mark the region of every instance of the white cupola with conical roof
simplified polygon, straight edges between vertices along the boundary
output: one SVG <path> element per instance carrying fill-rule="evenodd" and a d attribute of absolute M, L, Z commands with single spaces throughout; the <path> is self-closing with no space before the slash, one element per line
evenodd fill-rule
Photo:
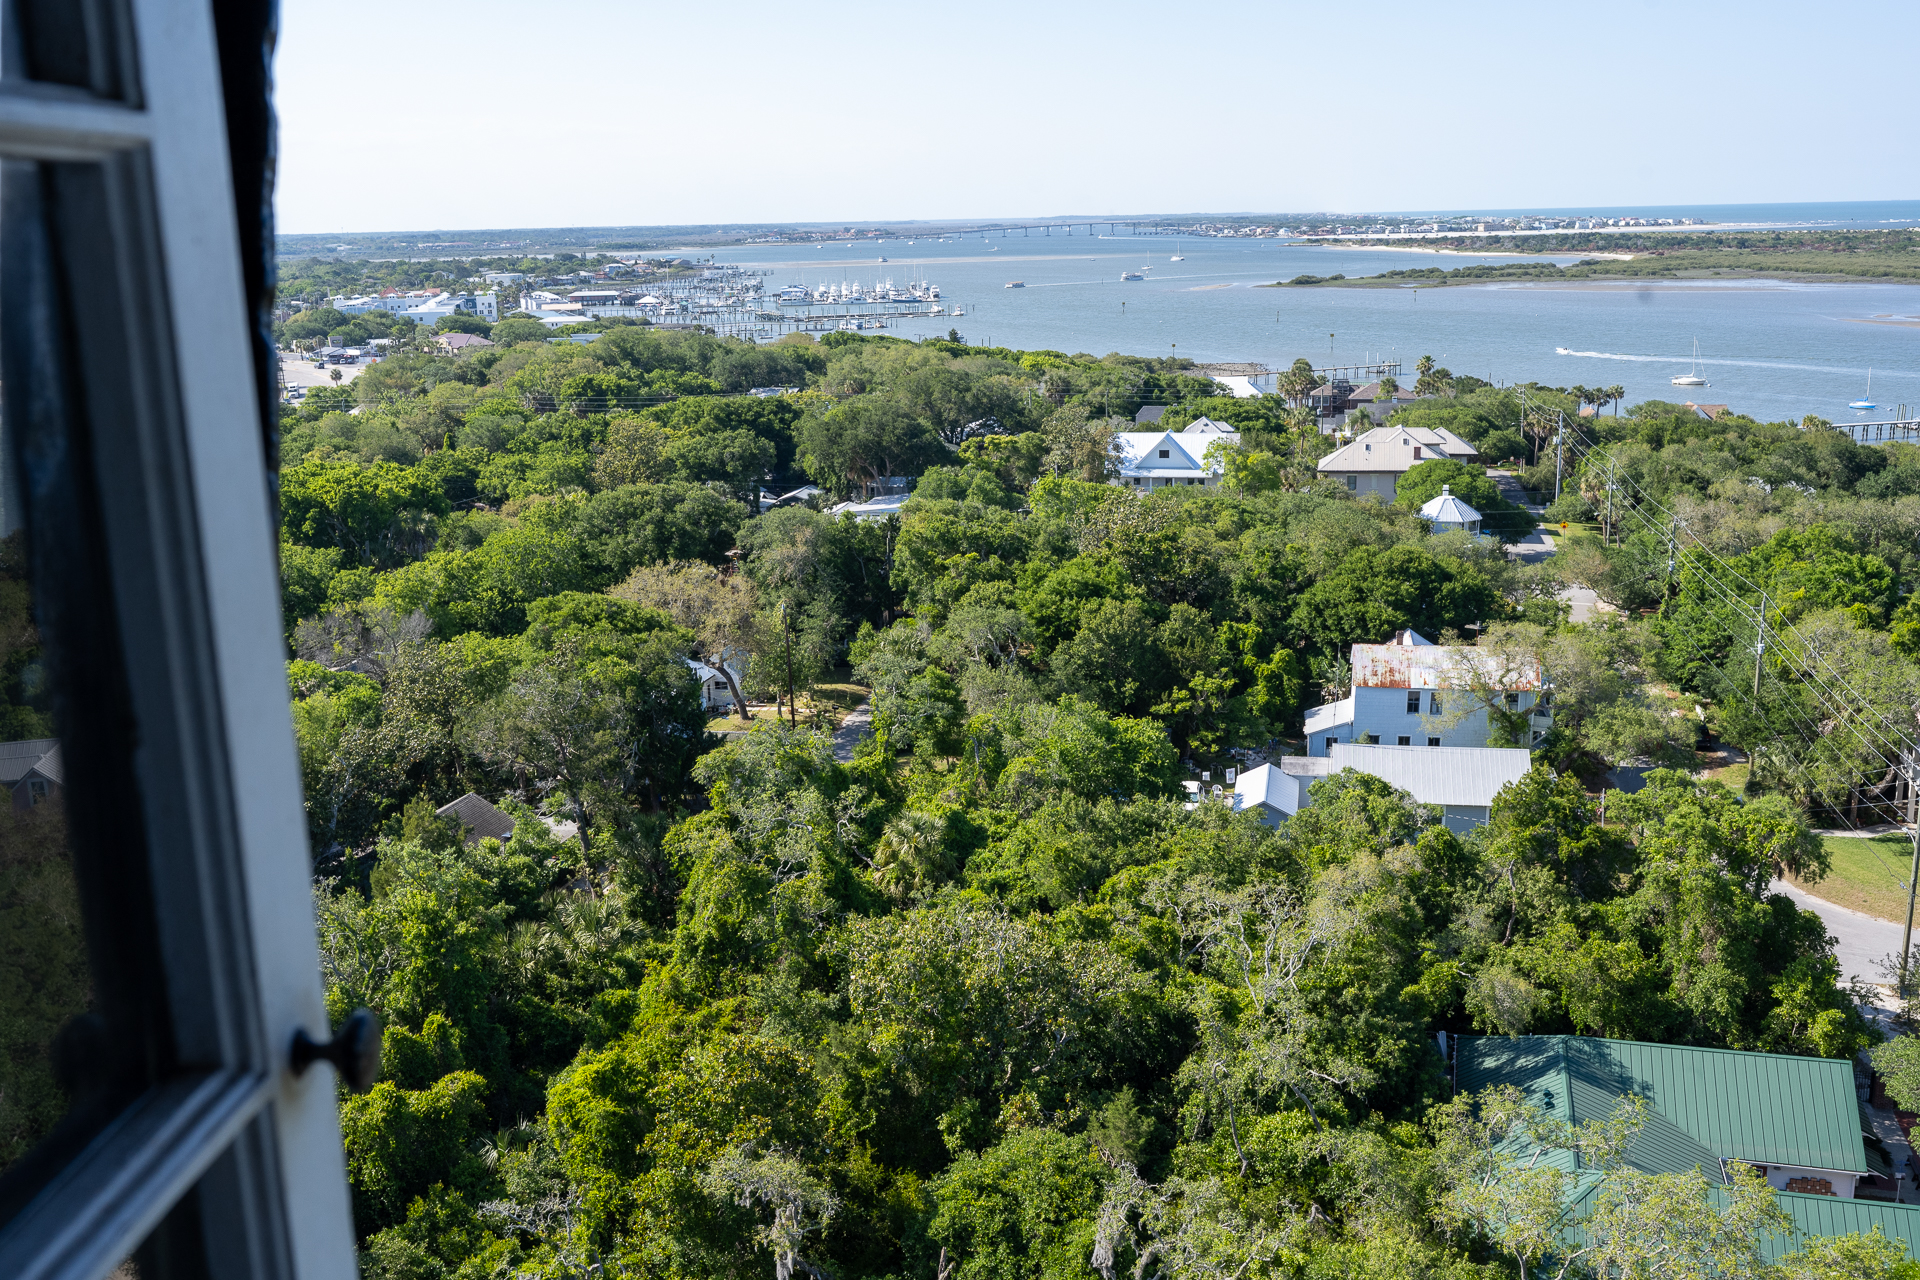
<path fill-rule="evenodd" d="M 1465 502 L 1451 494 L 1449 485 L 1443 485 L 1442 493 L 1425 504 L 1420 510 L 1419 515 L 1432 525 L 1434 532 L 1461 530 L 1475 534 L 1480 532 L 1482 517 L 1480 513 Z"/>

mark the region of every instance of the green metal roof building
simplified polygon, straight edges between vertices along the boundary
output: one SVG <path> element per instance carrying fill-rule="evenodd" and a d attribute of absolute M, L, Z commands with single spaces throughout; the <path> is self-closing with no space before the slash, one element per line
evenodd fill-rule
<path fill-rule="evenodd" d="M 1920 1206 L 1856 1197 L 1856 1191 L 1890 1196 L 1893 1182 L 1889 1153 L 1869 1134 L 1849 1061 L 1711 1049 L 1575 1036 L 1460 1037 L 1453 1069 L 1456 1089 L 1475 1093 L 1494 1085 L 1516 1085 L 1543 1111 L 1574 1124 L 1608 1118 L 1628 1093 L 1648 1103 L 1650 1119 L 1627 1154 L 1627 1163 L 1647 1173 L 1677 1173 L 1699 1168 L 1711 1178 L 1724 1178 L 1725 1161 L 1739 1160 L 1761 1168 L 1803 1234 L 1840 1235 L 1880 1228 L 1888 1237 L 1905 1240 L 1911 1257 L 1920 1258 Z M 1791 1242 L 1777 1241 L 1776 1253 L 1791 1249 Z"/>

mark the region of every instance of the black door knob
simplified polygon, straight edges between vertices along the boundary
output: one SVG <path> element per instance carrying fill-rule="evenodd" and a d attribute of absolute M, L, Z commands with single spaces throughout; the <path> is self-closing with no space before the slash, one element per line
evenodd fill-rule
<path fill-rule="evenodd" d="M 341 1079 L 352 1093 L 363 1093 L 370 1089 L 378 1076 L 381 1051 L 381 1038 L 376 1018 L 370 1010 L 361 1008 L 348 1017 L 331 1040 L 321 1044 L 313 1041 L 303 1028 L 296 1031 L 291 1049 L 291 1065 L 295 1075 L 301 1075 L 313 1061 L 324 1060 L 332 1063 Z"/>

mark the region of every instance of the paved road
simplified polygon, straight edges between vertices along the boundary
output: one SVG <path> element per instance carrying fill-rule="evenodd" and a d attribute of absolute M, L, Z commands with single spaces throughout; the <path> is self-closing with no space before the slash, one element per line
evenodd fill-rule
<path fill-rule="evenodd" d="M 288 387 L 334 386 L 331 376 L 336 366 L 342 375 L 341 382 L 345 383 L 353 380 L 372 365 L 358 365 L 330 366 L 323 370 L 311 362 L 289 356 L 282 356 L 280 365 L 283 384 Z"/>
<path fill-rule="evenodd" d="M 1875 985 L 1885 982 L 1881 961 L 1898 955 L 1902 943 L 1903 926 L 1820 899 L 1783 880 L 1774 880 L 1772 887 L 1774 891 L 1786 894 L 1804 909 L 1812 910 L 1821 916 L 1829 932 L 1836 940 L 1836 953 L 1845 978 L 1856 978 Z"/>
<path fill-rule="evenodd" d="M 855 750 L 860 742 L 871 735 L 872 710 L 870 702 L 866 702 L 850 712 L 840 727 L 833 734 L 834 753 L 837 760 L 844 762 L 851 762 Z"/>
<path fill-rule="evenodd" d="M 1519 541 L 1506 544 L 1518 560 L 1529 563 L 1537 563 L 1553 555 L 1556 549 L 1553 537 L 1536 528 Z"/>
<path fill-rule="evenodd" d="M 1597 614 L 1612 611 L 1612 607 L 1601 601 L 1592 590 L 1571 583 L 1558 592 L 1558 597 L 1571 605 L 1570 620 L 1576 623 L 1590 622 Z M 1558 536 L 1537 528 L 1517 542 L 1508 544 L 1517 559 L 1529 563 L 1539 563 L 1556 553 Z"/>
<path fill-rule="evenodd" d="M 1515 505 L 1523 507 L 1537 515 L 1541 514 L 1545 508 L 1534 505 L 1528 501 L 1525 492 L 1512 472 L 1503 469 L 1489 468 L 1485 474 L 1494 482 L 1504 498 Z"/>

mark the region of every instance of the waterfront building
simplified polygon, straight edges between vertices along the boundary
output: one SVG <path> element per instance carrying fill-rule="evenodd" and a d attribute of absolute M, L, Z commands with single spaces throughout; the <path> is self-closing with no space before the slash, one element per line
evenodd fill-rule
<path fill-rule="evenodd" d="M 1392 392 L 1384 392 L 1379 381 L 1349 390 L 1345 398 L 1350 423 L 1358 422 L 1363 414 L 1373 424 L 1381 423 L 1397 408 L 1414 403 L 1418 398 L 1410 389 L 1400 388 Z"/>

